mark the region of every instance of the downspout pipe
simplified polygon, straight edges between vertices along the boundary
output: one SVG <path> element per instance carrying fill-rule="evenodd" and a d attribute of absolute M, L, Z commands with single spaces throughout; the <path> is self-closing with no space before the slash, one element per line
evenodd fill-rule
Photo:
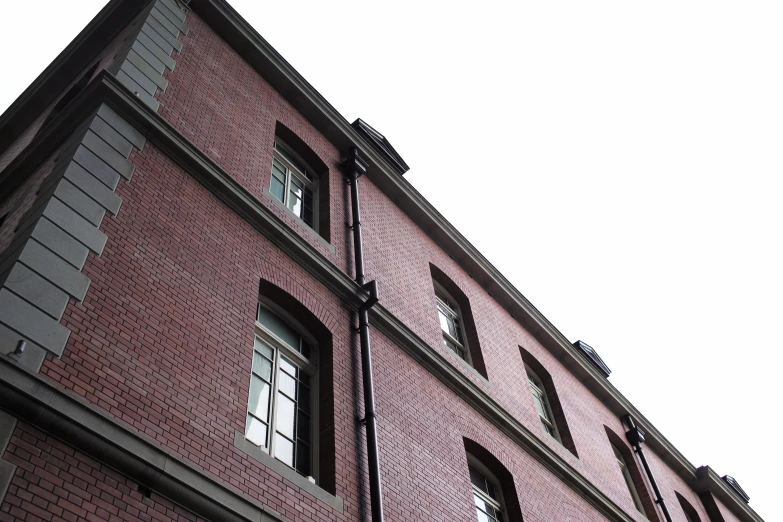
<path fill-rule="evenodd" d="M 378 301 L 378 288 L 375 280 L 365 284 L 363 248 L 359 202 L 358 178 L 366 172 L 367 164 L 361 157 L 357 148 L 352 147 L 349 156 L 342 164 L 341 168 L 350 186 L 351 193 L 352 223 L 348 226 L 353 230 L 356 282 L 369 292 L 369 299 L 359 307 L 359 328 L 361 351 L 363 387 L 365 417 L 361 421 L 366 427 L 369 480 L 370 484 L 371 518 L 372 522 L 383 522 L 384 518 L 377 432 L 370 337 L 369 311 Z"/>
<path fill-rule="evenodd" d="M 645 441 L 645 433 L 634 421 L 632 416 L 629 414 L 623 418 L 623 422 L 628 429 L 626 436 L 634 451 L 639 457 L 655 496 L 654 502 L 659 505 L 667 522 L 672 522 L 672 519 L 664 500 L 661 494 L 656 481 L 652 473 L 642 448 L 642 445 Z"/>

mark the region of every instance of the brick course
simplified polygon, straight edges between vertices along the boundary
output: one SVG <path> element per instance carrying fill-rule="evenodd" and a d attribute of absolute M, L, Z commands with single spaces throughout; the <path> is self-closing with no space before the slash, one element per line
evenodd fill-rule
<path fill-rule="evenodd" d="M 48 355 L 40 373 L 217 477 L 296 522 L 363 520 L 368 512 L 364 431 L 354 420 L 363 413 L 358 348 L 352 312 L 312 276 L 150 143 L 129 158 L 136 167 L 132 182 L 121 182 L 117 190 L 124 203 L 118 217 L 106 217 L 101 228 L 109 238 L 101 258 L 90 254 L 83 272 L 93 281 L 84 303 L 70 303 L 62 322 L 73 332 L 61 360 Z M 616 463 L 605 428 L 623 436 L 622 423 L 596 397 L 365 176 L 360 179 L 367 276 L 378 280 L 384 305 L 629 514 L 641 522 Z M 171 85 L 159 95 L 159 114 L 346 273 L 352 276 L 347 190 L 337 169 L 341 154 L 196 14 L 190 13 L 182 52 L 173 54 L 178 66 L 165 74 Z M 387 521 L 469 521 L 475 519 L 463 439 L 473 440 L 494 454 L 512 473 L 525 521 L 604 521 L 598 511 L 384 336 L 373 330 L 379 439 Z M 346 502 L 341 514 L 233 447 L 233 433 L 244 428 L 258 287 L 263 278 L 295 297 L 329 329 L 333 336 L 336 452 L 335 491 Z M 119 501 L 154 519 L 195 519 L 161 497 L 139 499 L 132 483 L 21 423 L 4 457 L 19 466 L 0 520 L 56 520 L 91 516 Z M 267 196 L 276 121 L 293 130 L 330 168 L 328 181 L 331 249 Z M 470 302 L 489 379 L 485 380 L 442 346 L 429 265 L 438 266 L 465 294 Z M 527 384 L 520 345 L 550 372 L 580 458 L 543 434 Z M 697 495 L 649 449 L 647 456 L 675 522 L 686 521 L 674 492 L 689 500 L 704 522 L 709 520 Z M 56 485 L 61 473 L 71 473 L 76 484 L 99 472 L 112 479 L 112 493 Z M 28 197 L 46 163 L 13 200 Z M 54 490 L 34 489 L 45 480 Z M 738 520 L 723 508 L 726 521 Z"/>

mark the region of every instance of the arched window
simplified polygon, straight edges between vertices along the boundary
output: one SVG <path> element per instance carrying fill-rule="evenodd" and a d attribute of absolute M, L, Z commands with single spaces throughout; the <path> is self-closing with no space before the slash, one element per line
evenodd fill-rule
<path fill-rule="evenodd" d="M 513 477 L 509 471 L 488 451 L 476 442 L 468 439 L 464 439 L 468 464 L 468 468 L 477 520 L 481 522 L 522 522 L 522 516 Z"/>
<path fill-rule="evenodd" d="M 564 411 L 556 391 L 553 379 L 550 374 L 542 364 L 526 350 L 520 346 L 520 352 L 525 367 L 528 386 L 531 392 L 534 404 L 539 415 L 543 431 L 554 439 L 576 456 L 578 455 L 574 441 L 567 423 Z"/>
<path fill-rule="evenodd" d="M 637 511 L 652 521 L 660 521 L 656 509 L 634 458 L 633 454 L 629 448 L 620 437 L 607 427 L 605 427 L 606 432 L 613 451 L 615 461 L 620 470 L 621 475 L 630 496 Z"/>
<path fill-rule="evenodd" d="M 475 325 L 467 297 L 458 286 L 439 269 L 432 264 L 430 265 L 435 297 L 435 307 L 437 311 L 442 333 L 442 342 L 444 347 L 457 355 L 480 373 L 486 379 L 487 375 Z"/>
<path fill-rule="evenodd" d="M 262 301 L 259 305 L 256 319 L 253 358 L 245 434 L 248 440 L 263 448 L 272 456 L 306 476 L 314 476 L 316 441 L 312 435 L 318 432 L 314 408 L 318 379 L 317 343 L 294 319 L 272 303 Z"/>
<path fill-rule="evenodd" d="M 269 193 L 292 213 L 297 218 L 329 242 L 329 195 L 328 172 L 326 165 L 295 133 L 278 122 L 276 125 Z"/>
<path fill-rule="evenodd" d="M 686 521 L 689 522 L 702 522 L 697 512 L 693 506 L 679 493 L 675 492 L 677 498 L 685 515 Z"/>

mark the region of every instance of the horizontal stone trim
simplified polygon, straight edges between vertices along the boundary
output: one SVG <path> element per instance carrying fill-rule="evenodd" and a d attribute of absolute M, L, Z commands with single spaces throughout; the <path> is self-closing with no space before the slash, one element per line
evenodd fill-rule
<path fill-rule="evenodd" d="M 169 20 L 166 16 L 162 14 L 160 10 L 154 5 L 151 11 L 150 16 L 174 38 L 178 38 L 180 33 L 178 25 Z"/>
<path fill-rule="evenodd" d="M 73 158 L 76 163 L 106 186 L 112 191 L 116 190 L 120 177 L 119 173 L 110 167 L 93 153 L 80 144 Z"/>
<path fill-rule="evenodd" d="M 68 180 L 62 179 L 57 185 L 54 195 L 81 216 L 97 227 L 101 224 L 107 210 Z"/>
<path fill-rule="evenodd" d="M 156 83 L 152 80 L 128 59 L 127 58 L 119 69 L 126 74 L 136 83 L 144 89 L 146 93 L 153 97 L 156 95 L 158 87 Z"/>
<path fill-rule="evenodd" d="M 97 115 L 120 134 L 135 146 L 137 149 L 142 150 L 146 142 L 144 135 L 139 131 L 128 123 L 106 104 L 102 104 L 97 112 Z"/>
<path fill-rule="evenodd" d="M 333 495 L 301 475 L 295 470 L 271 456 L 261 448 L 246 439 L 243 433 L 239 431 L 235 431 L 234 436 L 234 444 L 235 448 L 251 457 L 301 489 L 340 513 L 343 513 L 343 498 Z"/>
<path fill-rule="evenodd" d="M 94 118 L 89 128 L 102 139 L 124 157 L 128 158 L 133 148 L 133 144 L 119 132 L 116 130 L 103 119 L 100 117 Z"/>
<path fill-rule="evenodd" d="M 0 324 L 0 354 L 9 354 L 15 351 L 17 345 L 20 340 L 25 340 L 26 344 L 25 349 L 20 359 L 19 364 L 25 368 L 28 368 L 35 372 L 38 372 L 46 355 L 47 351 L 29 339 L 25 338 L 18 333 Z"/>
<path fill-rule="evenodd" d="M 153 66 L 148 63 L 132 49 L 128 52 L 127 61 L 131 64 L 147 78 L 159 88 L 163 91 L 165 91 L 168 85 L 168 81 L 162 76 L 162 73 L 158 73 Z"/>
<path fill-rule="evenodd" d="M 132 43 L 131 50 L 133 51 L 147 63 L 157 74 L 163 75 L 166 69 L 166 65 L 158 58 L 137 40 Z"/>
<path fill-rule="evenodd" d="M 118 81 L 131 91 L 139 99 L 155 111 L 157 111 L 160 105 L 161 104 L 150 95 L 137 83 L 127 74 L 123 71 L 119 71 L 117 74 Z"/>
<path fill-rule="evenodd" d="M 74 162 L 69 165 L 63 177 L 70 182 L 87 196 L 111 213 L 117 215 L 121 205 L 121 198 L 97 178 L 83 168 L 78 164 Z"/>
<path fill-rule="evenodd" d="M 179 31 L 186 35 L 188 34 L 188 28 L 185 22 L 186 16 L 180 9 L 173 8 L 180 13 L 179 16 L 168 7 L 164 2 L 159 1 L 154 5 L 153 12 L 157 10 L 159 14 L 167 19 L 172 24 L 179 29 Z"/>
<path fill-rule="evenodd" d="M 89 253 L 89 249 L 75 239 L 66 232 L 53 223 L 48 218 L 44 217 L 37 222 L 31 237 L 33 238 L 65 261 L 76 269 L 81 270 Z"/>
<path fill-rule="evenodd" d="M 46 206 L 43 215 L 49 219 L 79 242 L 97 254 L 101 254 L 107 240 L 107 236 L 96 227 L 67 206 L 56 197 L 53 197 Z"/>
<path fill-rule="evenodd" d="M 186 19 L 186 13 L 180 5 L 174 0 L 158 0 L 156 6 L 163 6 L 169 9 L 173 15 L 177 17 L 184 22 Z"/>
<path fill-rule="evenodd" d="M 17 260 L 77 300 L 83 301 L 91 281 L 77 269 L 70 265 L 50 250 L 34 240 L 28 240 Z"/>
<path fill-rule="evenodd" d="M 137 432 L 126 424 L 103 413 L 79 398 L 11 361 L 7 356 L 0 356 L 0 408 L 71 446 L 110 466 L 129 478 L 157 492 L 207 520 L 269 522 L 291 522 L 279 513 L 253 499 L 206 471 L 189 463 L 151 439 Z"/>
<path fill-rule="evenodd" d="M 91 130 L 88 130 L 83 139 L 82 144 L 104 162 L 116 171 L 127 180 L 131 179 L 134 169 L 133 165 L 128 161 L 126 156 L 124 156 L 118 152 Z"/>
<path fill-rule="evenodd" d="M 163 50 L 166 55 L 171 56 L 174 50 L 174 46 L 170 44 L 167 40 L 151 27 L 149 23 L 145 21 L 145 23 L 142 27 L 142 34 L 146 35 L 156 46 Z"/>
<path fill-rule="evenodd" d="M 70 331 L 40 310 L 7 289 L 3 287 L 0 291 L 0 324 L 1 324 L 19 334 L 22 338 L 29 339 L 36 344 L 60 357 L 70 334 Z"/>
<path fill-rule="evenodd" d="M 140 44 L 150 52 L 166 66 L 169 70 L 174 70 L 176 63 L 171 56 L 171 51 L 167 52 L 148 36 L 143 32 L 138 35 L 137 40 Z"/>
<path fill-rule="evenodd" d="M 169 45 L 175 50 L 179 52 L 182 50 L 182 43 L 161 24 L 152 14 L 147 20 L 146 23 L 149 27 Z M 147 35 L 151 35 L 148 31 Z"/>
<path fill-rule="evenodd" d="M 36 307 L 54 319 L 59 321 L 69 301 L 70 296 L 22 264 L 16 263 L 8 275 L 4 286 Z"/>

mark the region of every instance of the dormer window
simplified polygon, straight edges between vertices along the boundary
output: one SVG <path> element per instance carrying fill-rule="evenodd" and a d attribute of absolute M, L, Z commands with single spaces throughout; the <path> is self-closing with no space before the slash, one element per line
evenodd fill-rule
<path fill-rule="evenodd" d="M 270 187 L 270 193 L 287 207 L 291 212 L 308 226 L 318 231 L 318 178 L 313 171 L 295 152 L 279 139 L 274 142 L 274 149 Z"/>

